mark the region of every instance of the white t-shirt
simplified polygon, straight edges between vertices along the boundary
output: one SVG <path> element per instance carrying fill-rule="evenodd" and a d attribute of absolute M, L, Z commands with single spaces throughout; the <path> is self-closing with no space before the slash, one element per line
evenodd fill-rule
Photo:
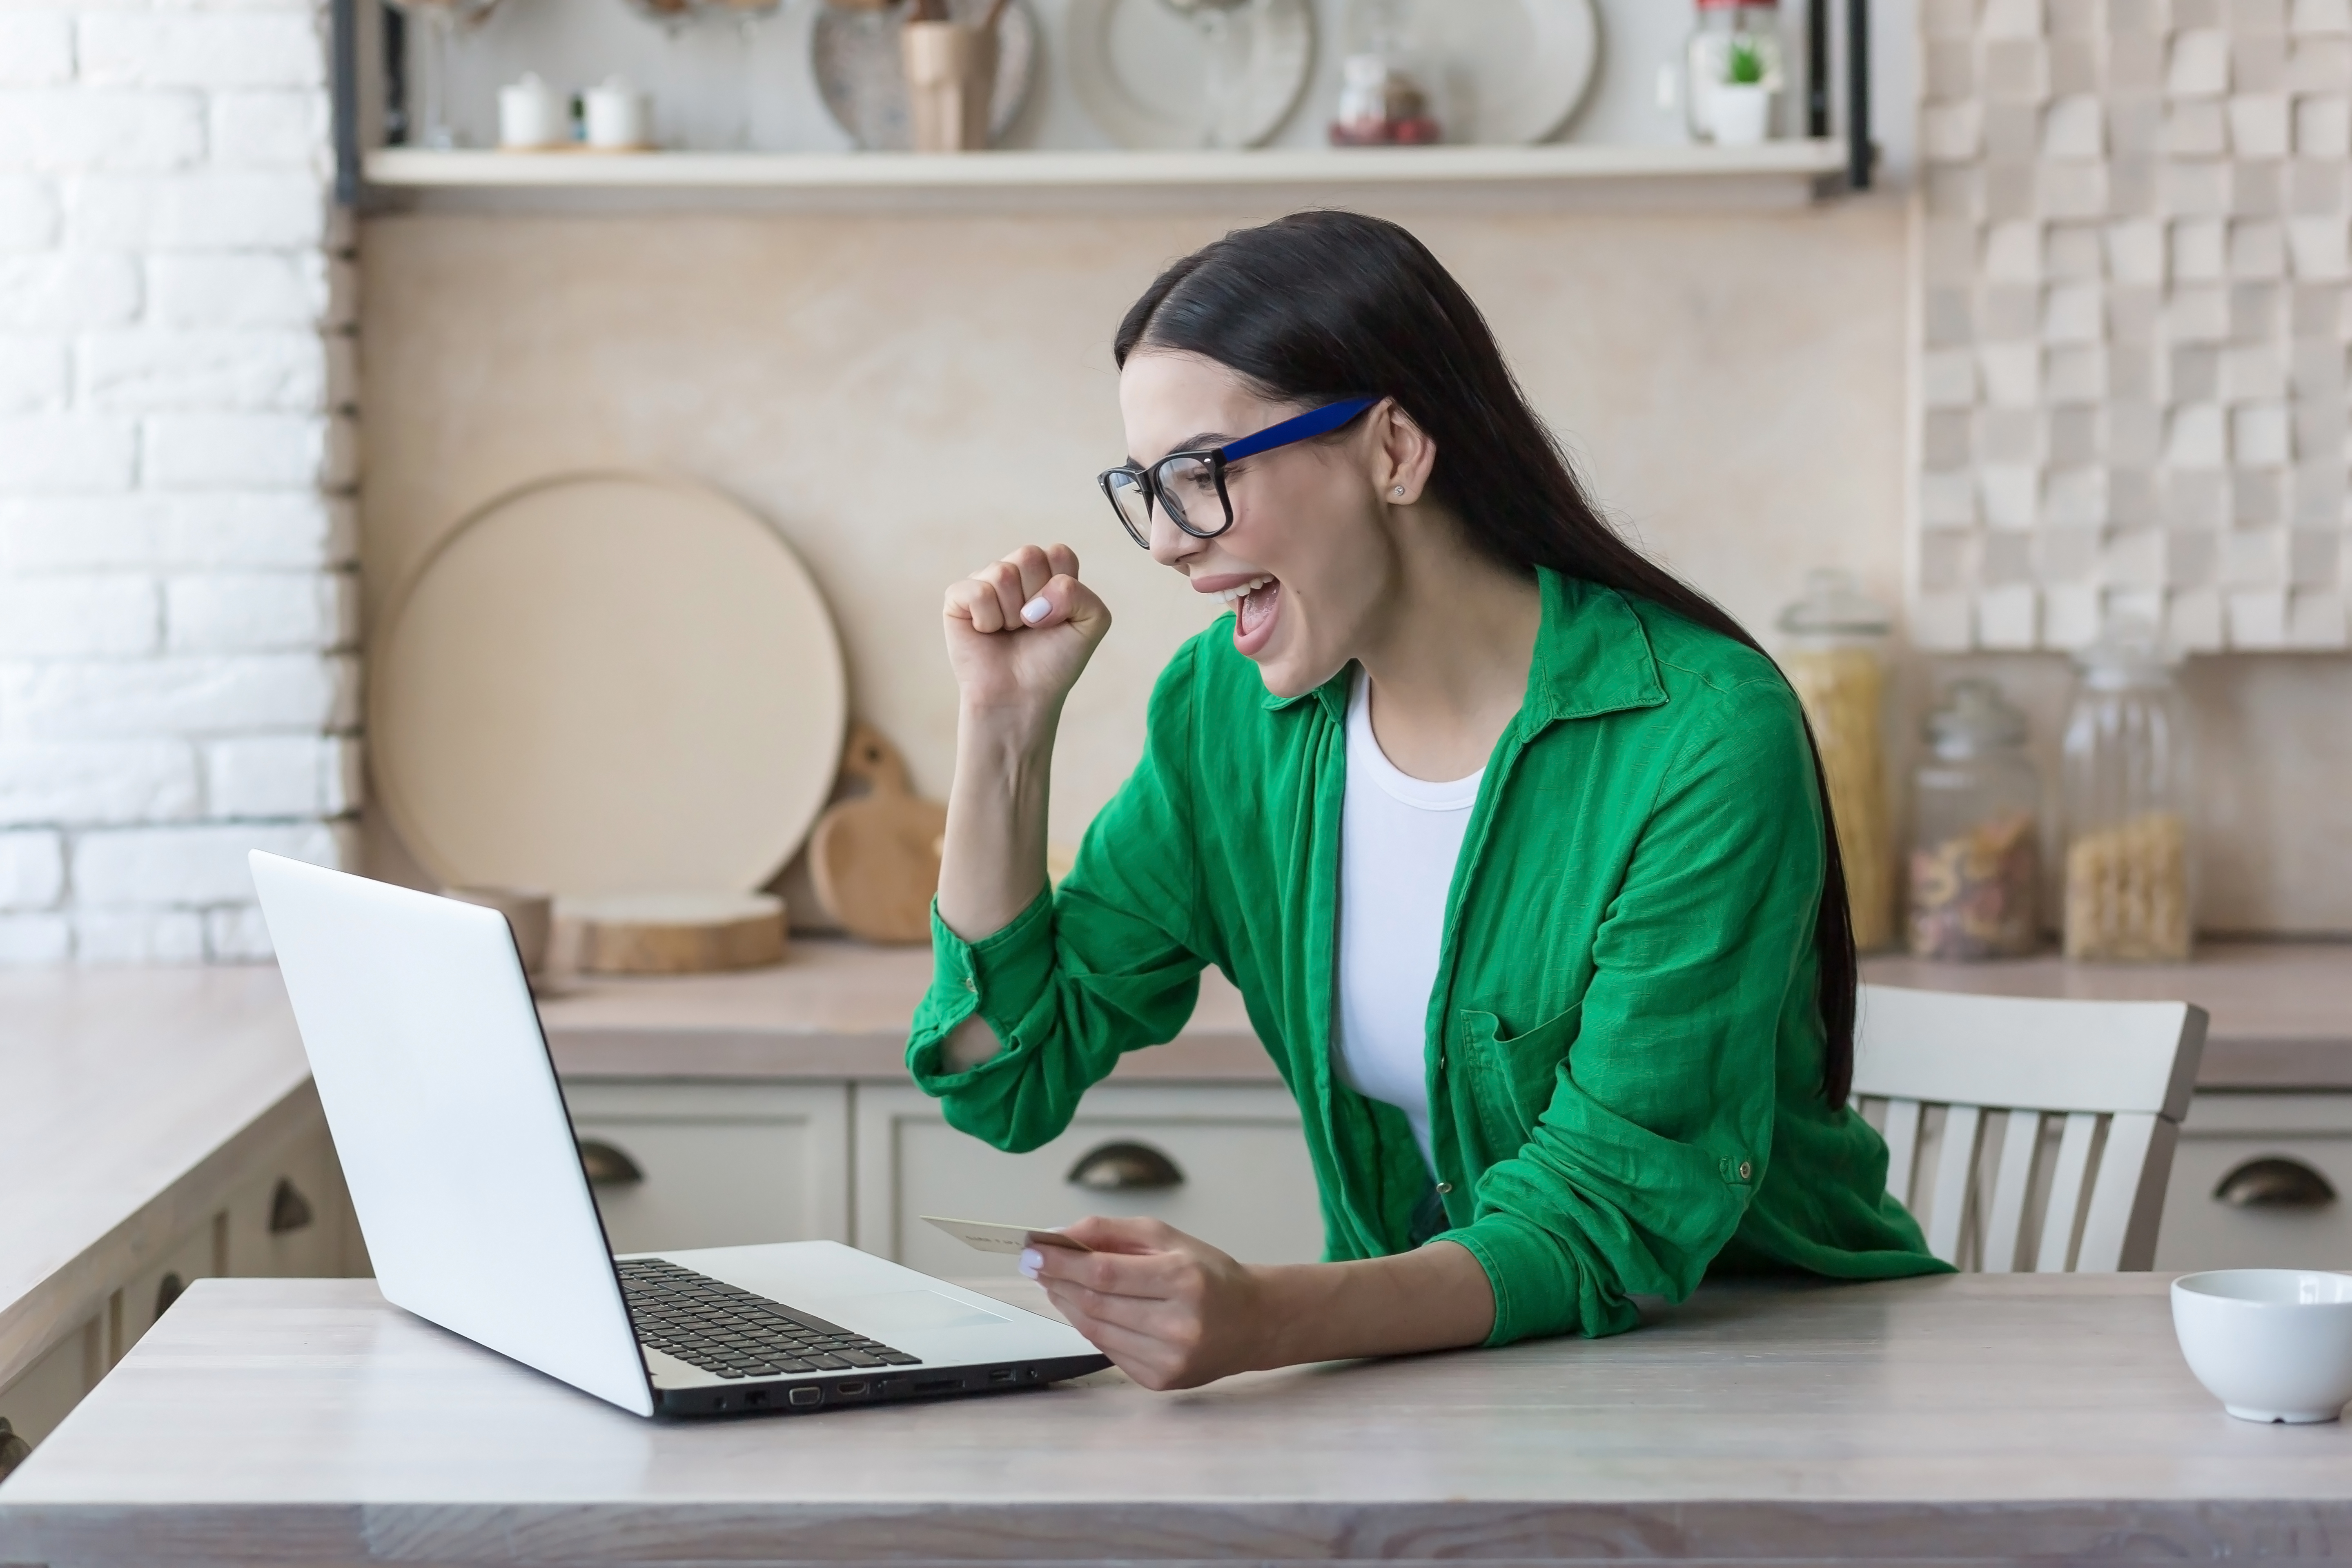
<path fill-rule="evenodd" d="M 1348 713 L 1339 918 L 1337 1067 L 1343 1080 L 1359 1092 L 1403 1110 L 1425 1159 L 1434 1169 L 1426 1076 L 1426 1016 L 1435 982 L 1447 895 L 1484 770 L 1451 782 L 1425 782 L 1402 773 L 1381 752 L 1371 728 L 1368 679 L 1360 667 L 1353 682 Z"/>

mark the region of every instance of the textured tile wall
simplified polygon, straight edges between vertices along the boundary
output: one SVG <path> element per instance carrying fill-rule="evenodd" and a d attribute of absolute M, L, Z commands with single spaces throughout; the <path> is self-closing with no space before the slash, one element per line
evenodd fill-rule
<path fill-rule="evenodd" d="M 2347 504 L 2347 351 L 2352 336 L 2347 202 L 2352 202 L 2352 0 L 1923 0 L 1917 480 L 1912 577 L 1915 638 L 1931 649 L 2078 647 L 2116 613 L 2145 614 L 2191 650 L 2346 648 L 2352 593 L 2352 513 Z"/>

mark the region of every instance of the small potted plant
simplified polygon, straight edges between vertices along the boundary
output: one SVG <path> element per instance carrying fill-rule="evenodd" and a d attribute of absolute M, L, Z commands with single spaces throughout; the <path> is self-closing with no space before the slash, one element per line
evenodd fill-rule
<path fill-rule="evenodd" d="M 1711 95 L 1710 116 L 1714 138 L 1717 144 L 1741 146 L 1759 144 L 1768 137 L 1773 90 L 1767 81 L 1767 63 L 1754 40 L 1745 37 L 1734 37 L 1725 57 L 1724 80 L 1717 84 Z"/>

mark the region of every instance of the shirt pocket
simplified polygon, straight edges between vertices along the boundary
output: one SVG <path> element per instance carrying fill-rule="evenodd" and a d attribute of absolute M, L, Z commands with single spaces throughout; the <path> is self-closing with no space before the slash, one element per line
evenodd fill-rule
<path fill-rule="evenodd" d="M 1580 1031 L 1580 1001 L 1561 1013 L 1515 1036 L 1503 1033 L 1503 1022 L 1494 1014 L 1465 1009 L 1460 1014 L 1468 1090 L 1486 1147 L 1487 1161 L 1512 1157 L 1528 1141 L 1539 1118 L 1551 1102 L 1560 1070 Z"/>

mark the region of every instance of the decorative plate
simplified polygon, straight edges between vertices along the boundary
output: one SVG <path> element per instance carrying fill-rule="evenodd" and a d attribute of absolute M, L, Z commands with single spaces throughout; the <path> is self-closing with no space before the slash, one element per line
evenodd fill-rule
<path fill-rule="evenodd" d="M 907 151 L 911 145 L 908 102 L 898 37 L 904 9 L 846 11 L 829 5 L 820 6 L 811 31 L 811 69 L 830 118 L 864 150 Z M 1019 116 L 1032 89 L 1039 50 L 1040 27 L 1026 0 L 1013 0 L 998 23 L 998 65 L 990 118 L 991 140 L 1001 138 Z M 949 0 L 953 20 L 976 22 L 984 18 L 989 0 Z"/>
<path fill-rule="evenodd" d="M 1599 54 L 1599 26 L 1591 0 L 1422 0 L 1414 16 L 1423 47 L 1444 62 L 1444 141 L 1492 144 L 1538 143 L 1556 136 L 1579 107 L 1592 79 Z"/>
<path fill-rule="evenodd" d="M 1202 146 L 1201 119 L 1192 107 L 1200 100 L 1206 47 L 1199 30 L 1159 0 L 1070 0 L 1066 19 L 1071 84 L 1087 112 L 1115 142 L 1129 149 L 1174 150 Z M 1313 64 L 1316 40 L 1314 12 L 1306 0 L 1257 0 L 1244 10 L 1252 59 L 1238 119 L 1243 144 L 1259 146 L 1274 135 L 1295 110 L 1307 86 Z"/>

